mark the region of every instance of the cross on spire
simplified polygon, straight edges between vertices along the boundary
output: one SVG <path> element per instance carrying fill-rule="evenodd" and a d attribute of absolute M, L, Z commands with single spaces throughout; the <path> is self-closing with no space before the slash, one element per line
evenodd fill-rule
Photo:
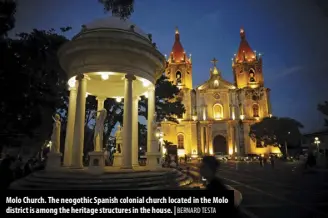
<path fill-rule="evenodd" d="M 211 59 L 211 64 L 212 62 L 214 67 L 215 66 L 216 68 L 216 63 L 219 61 L 215 58 L 214 57 L 212 61 Z"/>

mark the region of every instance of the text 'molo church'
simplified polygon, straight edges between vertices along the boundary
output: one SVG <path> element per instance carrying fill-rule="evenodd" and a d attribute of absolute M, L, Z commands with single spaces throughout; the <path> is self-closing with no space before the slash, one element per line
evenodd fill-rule
<path fill-rule="evenodd" d="M 179 123 L 165 121 L 161 123 L 164 140 L 169 141 L 178 146 L 179 149 L 184 149 L 185 154 L 194 156 L 202 154 L 212 154 L 220 152 L 225 154 L 234 155 L 280 153 L 279 148 L 270 146 L 266 147 L 262 147 L 260 143 L 253 142 L 249 136 L 250 125 L 260 120 L 265 117 L 272 116 L 269 93 L 270 89 L 264 87 L 264 81 L 262 69 L 262 59 L 261 55 L 252 50 L 246 39 L 245 31 L 241 28 L 240 33 L 241 41 L 237 52 L 232 60 L 232 69 L 234 76 L 234 83 L 231 83 L 223 78 L 220 70 L 216 65 L 217 60 L 212 59 L 213 67 L 210 71 L 210 75 L 207 81 L 203 84 L 197 87 L 192 87 L 192 58 L 187 56 L 180 40 L 180 33 L 176 28 L 175 36 L 175 40 L 172 51 L 167 60 L 167 67 L 164 74 L 181 89 L 180 96 L 187 112 L 179 119 Z"/>

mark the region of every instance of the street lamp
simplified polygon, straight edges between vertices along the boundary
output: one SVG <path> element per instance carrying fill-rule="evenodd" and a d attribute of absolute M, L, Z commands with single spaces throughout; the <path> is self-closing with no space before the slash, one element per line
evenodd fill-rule
<path fill-rule="evenodd" d="M 162 153 L 161 154 L 163 157 L 165 152 L 164 149 L 164 141 L 163 137 L 164 135 L 159 126 L 156 130 L 156 131 L 155 135 L 158 140 L 158 151 Z"/>
<path fill-rule="evenodd" d="M 320 141 L 318 137 L 315 137 L 314 144 L 316 144 L 317 151 L 319 154 L 319 147 L 321 142 Z"/>

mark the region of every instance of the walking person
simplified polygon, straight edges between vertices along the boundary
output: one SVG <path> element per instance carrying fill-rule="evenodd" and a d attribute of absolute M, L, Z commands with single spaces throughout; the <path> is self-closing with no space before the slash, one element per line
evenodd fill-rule
<path fill-rule="evenodd" d="M 261 156 L 260 155 L 259 160 L 260 166 L 263 167 L 263 157 Z"/>
<path fill-rule="evenodd" d="M 221 191 L 223 192 L 228 190 L 227 188 L 216 175 L 220 165 L 219 163 L 214 156 L 204 156 L 200 167 L 200 173 L 203 178 L 205 178 L 207 183 L 206 188 L 208 190 L 220 192 Z M 236 208 L 235 207 L 233 211 L 229 211 L 229 217 L 242 217 L 238 209 Z"/>
<path fill-rule="evenodd" d="M 275 161 L 274 157 L 275 159 L 274 155 L 271 155 L 270 158 L 271 167 L 274 168 L 275 162 Z"/>

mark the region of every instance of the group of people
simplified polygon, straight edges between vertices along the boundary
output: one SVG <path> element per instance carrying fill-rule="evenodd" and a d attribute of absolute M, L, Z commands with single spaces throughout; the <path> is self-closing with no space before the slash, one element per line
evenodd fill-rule
<path fill-rule="evenodd" d="M 39 162 L 37 159 L 33 158 L 30 159 L 25 162 L 23 160 L 20 156 L 16 157 L 12 157 L 12 156 L 7 155 L 1 160 L 0 167 L 0 180 L 1 186 L 0 184 L 1 189 L 8 189 L 10 185 L 13 181 L 17 180 L 29 175 L 30 174 L 34 171 L 42 168 L 42 165 L 37 163 Z"/>
<path fill-rule="evenodd" d="M 273 155 L 268 156 L 270 157 L 262 156 L 260 156 L 259 159 L 260 166 L 262 166 L 262 167 L 266 164 L 268 163 L 268 159 L 269 159 L 271 167 L 274 168 L 275 164 L 275 158 L 277 158 Z"/>

